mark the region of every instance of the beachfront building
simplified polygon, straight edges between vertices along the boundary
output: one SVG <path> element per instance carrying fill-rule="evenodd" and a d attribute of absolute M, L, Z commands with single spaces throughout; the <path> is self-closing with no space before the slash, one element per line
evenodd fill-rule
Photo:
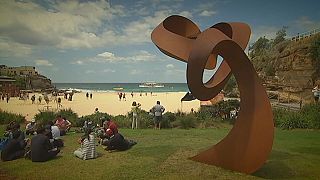
<path fill-rule="evenodd" d="M 11 96 L 9 97 L 14 97 L 19 96 L 20 92 L 19 88 L 14 84 L 16 80 L 10 77 L 6 76 L 0 76 L 0 93 L 2 93 L 4 95 L 8 94 L 9 95 Z"/>
<path fill-rule="evenodd" d="M 25 75 L 28 76 L 37 76 L 38 74 L 38 73 L 35 69 L 35 67 L 31 66 L 27 66 L 13 67 L 9 67 L 5 65 L 0 65 L 0 75 L 9 76 Z"/>

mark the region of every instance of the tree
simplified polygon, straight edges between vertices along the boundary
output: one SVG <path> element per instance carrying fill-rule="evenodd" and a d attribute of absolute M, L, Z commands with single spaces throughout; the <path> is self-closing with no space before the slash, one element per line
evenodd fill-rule
<path fill-rule="evenodd" d="M 260 56 L 267 51 L 270 47 L 270 40 L 264 37 L 260 37 L 249 49 L 250 51 L 249 56 L 252 58 L 259 56 Z"/>
<path fill-rule="evenodd" d="M 284 41 L 287 34 L 286 33 L 286 29 L 288 28 L 287 26 L 283 26 L 282 29 L 281 29 L 278 31 L 277 31 L 275 39 L 273 41 L 273 45 L 275 45 L 279 44 L 279 43 Z"/>

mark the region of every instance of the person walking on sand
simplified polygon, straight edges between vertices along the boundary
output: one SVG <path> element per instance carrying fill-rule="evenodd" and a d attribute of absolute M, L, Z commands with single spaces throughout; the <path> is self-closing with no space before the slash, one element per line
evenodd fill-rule
<path fill-rule="evenodd" d="M 32 104 L 36 103 L 35 102 L 35 100 L 36 98 L 34 94 L 31 98 Z"/>
<path fill-rule="evenodd" d="M 126 101 L 126 95 L 127 94 L 123 93 L 123 100 Z"/>
<path fill-rule="evenodd" d="M 40 104 L 41 104 L 42 98 L 41 94 L 38 99 L 39 103 Z"/>
<path fill-rule="evenodd" d="M 157 101 L 157 104 L 154 106 L 153 107 L 150 111 L 154 114 L 154 129 L 157 129 L 157 127 L 160 131 L 161 127 L 162 114 L 165 110 L 165 109 L 161 104 L 160 106 L 160 101 Z"/>
<path fill-rule="evenodd" d="M 122 96 L 123 95 L 121 91 L 119 94 L 119 99 L 121 102 Z"/>
<path fill-rule="evenodd" d="M 87 100 L 89 97 L 89 93 L 87 91 L 86 96 Z"/>
<path fill-rule="evenodd" d="M 6 101 L 8 104 L 10 97 L 10 95 L 8 93 L 6 96 Z"/>
<path fill-rule="evenodd" d="M 131 93 L 132 99 L 134 95 L 132 91 Z"/>
<path fill-rule="evenodd" d="M 91 100 L 93 96 L 91 92 L 90 94 L 90 98 Z"/>
<path fill-rule="evenodd" d="M 139 108 L 141 105 L 139 102 L 138 104 L 134 101 L 132 104 L 131 111 L 132 109 L 132 129 L 136 128 L 137 130 L 138 126 L 138 114 Z"/>

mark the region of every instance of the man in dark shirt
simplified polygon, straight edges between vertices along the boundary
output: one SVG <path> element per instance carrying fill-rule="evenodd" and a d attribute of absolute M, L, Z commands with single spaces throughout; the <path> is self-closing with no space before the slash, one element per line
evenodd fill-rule
<path fill-rule="evenodd" d="M 46 135 L 47 132 L 43 126 L 39 126 L 37 129 L 37 135 L 32 138 L 31 143 L 31 160 L 34 162 L 42 162 L 47 161 L 50 159 L 54 158 L 60 151 L 59 149 L 55 148 L 52 149 L 52 145 L 50 143 L 49 139 Z"/>
<path fill-rule="evenodd" d="M 23 157 L 25 152 L 24 147 L 25 149 L 26 143 L 26 142 L 21 143 L 21 142 L 19 138 L 22 132 L 20 131 L 16 131 L 12 132 L 12 139 L 10 139 L 8 143 L 5 147 L 1 152 L 1 157 L 2 161 L 9 161 L 17 159 Z"/>
<path fill-rule="evenodd" d="M 124 137 L 119 133 L 114 134 L 112 130 L 111 129 L 107 129 L 107 134 L 108 134 L 110 138 L 107 142 L 106 144 L 107 148 L 107 150 L 111 151 L 114 150 L 123 151 L 128 149 L 132 146 L 136 144 L 137 143 L 131 140 L 128 140 L 124 139 Z"/>

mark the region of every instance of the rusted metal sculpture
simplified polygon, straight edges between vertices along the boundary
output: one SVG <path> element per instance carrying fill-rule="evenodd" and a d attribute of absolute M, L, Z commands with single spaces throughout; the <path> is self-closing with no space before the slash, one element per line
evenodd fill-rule
<path fill-rule="evenodd" d="M 222 89 L 228 80 L 232 72 L 236 79 L 240 93 L 241 102 L 239 114 L 232 129 L 227 136 L 218 143 L 207 150 L 191 158 L 193 160 L 249 174 L 255 171 L 263 165 L 272 149 L 274 130 L 273 117 L 269 100 L 264 87 L 262 85 L 250 61 L 244 52 L 250 37 L 251 32 L 250 28 L 247 24 L 234 22 L 230 23 L 218 23 L 202 32 L 199 30 L 198 26 L 188 19 L 181 16 L 174 15 L 167 18 L 152 31 L 151 38 L 154 43 L 164 54 L 187 63 L 187 80 L 188 86 L 192 94 L 199 100 L 209 100 L 216 96 Z M 208 82 L 204 83 L 202 79 L 204 69 L 211 69 L 215 68 L 218 54 L 222 57 L 223 61 L 214 75 Z"/>

